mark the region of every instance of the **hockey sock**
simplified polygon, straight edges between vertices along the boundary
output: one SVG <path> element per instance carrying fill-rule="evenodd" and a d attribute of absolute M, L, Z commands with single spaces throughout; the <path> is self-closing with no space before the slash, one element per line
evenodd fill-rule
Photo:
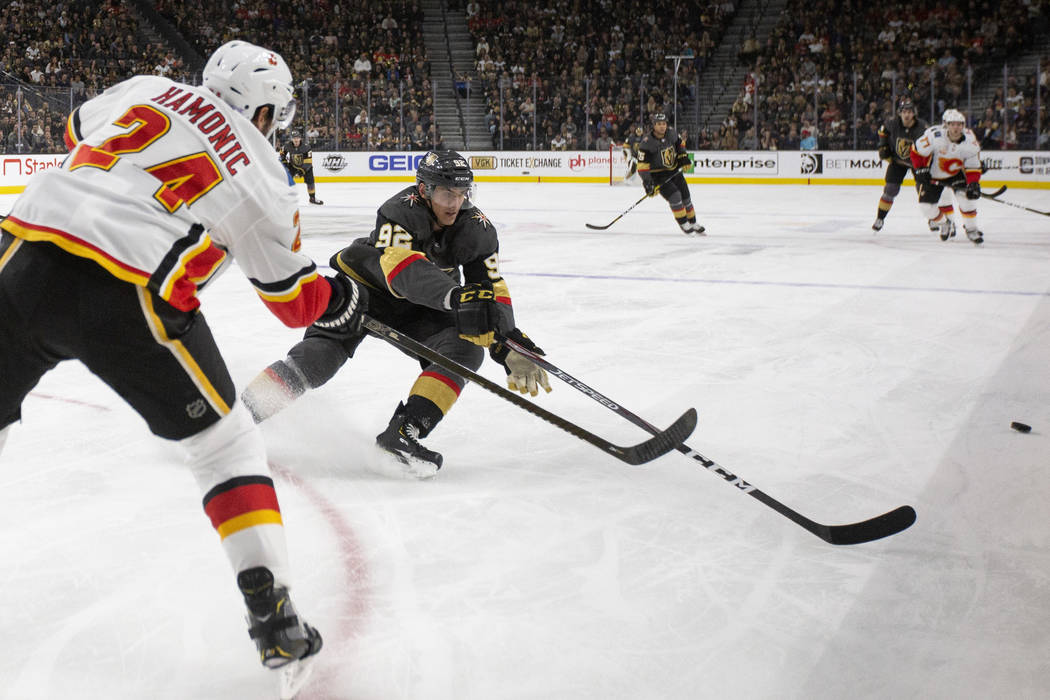
<path fill-rule="evenodd" d="M 420 429 L 419 437 L 424 438 L 433 430 L 442 419 L 448 410 L 444 411 L 434 401 L 421 395 L 412 393 L 405 402 L 405 412 Z"/>
<path fill-rule="evenodd" d="M 887 199 L 885 196 L 880 198 L 877 213 L 877 218 L 881 219 L 885 219 L 893 204 L 893 199 Z"/>
<path fill-rule="evenodd" d="M 254 378 L 242 393 L 241 400 L 250 412 L 254 422 L 259 423 L 284 409 L 311 387 L 306 378 L 293 360 L 289 358 L 273 363 Z"/>
<path fill-rule="evenodd" d="M 683 206 L 683 208 L 672 208 L 672 212 L 675 219 L 679 226 L 685 228 L 689 221 L 686 210 Z"/>
<path fill-rule="evenodd" d="M 271 570 L 278 581 L 288 581 L 288 557 L 284 531 L 276 494 L 270 474 L 262 436 L 243 406 L 235 404 L 233 410 L 216 423 L 195 435 L 179 442 L 186 452 L 188 465 L 202 493 L 204 510 L 216 531 L 235 573 L 256 566 L 264 566 Z"/>

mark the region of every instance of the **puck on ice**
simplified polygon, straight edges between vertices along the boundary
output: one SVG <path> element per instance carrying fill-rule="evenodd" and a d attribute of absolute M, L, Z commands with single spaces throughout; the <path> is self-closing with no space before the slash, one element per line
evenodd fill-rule
<path fill-rule="evenodd" d="M 1022 433 L 1028 433 L 1032 430 L 1031 426 L 1020 422 L 1015 421 L 1011 423 L 1010 427 L 1015 430 Z"/>

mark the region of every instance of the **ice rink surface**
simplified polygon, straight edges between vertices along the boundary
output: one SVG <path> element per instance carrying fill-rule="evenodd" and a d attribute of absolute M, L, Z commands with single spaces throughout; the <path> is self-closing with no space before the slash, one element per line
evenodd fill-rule
<path fill-rule="evenodd" d="M 1050 219 L 982 200 L 979 211 L 986 243 L 978 249 L 961 236 L 944 244 L 926 229 L 911 189 L 902 191 L 882 233 L 871 233 L 880 187 L 691 186 L 706 238 L 683 237 L 663 200 L 646 201 L 604 233 L 583 226 L 607 223 L 639 197 L 640 188 L 584 185 L 480 184 L 480 206 L 500 230 L 502 269 L 514 299 L 518 322 L 558 366 L 662 428 L 692 405 L 701 419 L 688 444 L 796 510 L 827 524 L 854 522 L 909 503 L 919 512 L 916 525 L 895 537 L 850 548 L 828 545 L 678 453 L 632 468 L 477 387 L 470 387 L 427 444 L 445 455 L 445 467 L 432 482 L 394 481 L 371 472 L 374 440 L 418 374 L 418 364 L 372 338 L 334 380 L 263 425 L 291 548 L 297 607 L 324 634 L 326 645 L 302 700 L 451 700 L 775 698 L 1046 698 L 1050 673 Z M 0 661 L 1 699 L 238 700 L 274 697 L 275 680 L 255 659 L 234 581 L 193 480 L 178 458 L 115 394 L 74 362 L 47 375 L 28 399 L 0 460 L 0 590 L 5 624 Z M 240 388 L 300 338 L 272 318 L 235 267 L 205 292 L 202 306 Z M 303 205 L 304 249 L 320 262 L 373 225 L 376 207 L 403 184 L 321 185 L 325 207 Z M 619 445 L 640 442 L 647 434 L 555 379 L 539 403 Z M 1048 211 L 1050 191 L 1010 190 L 1003 198 Z M 503 370 L 488 360 L 480 372 L 502 383 Z M 1027 436 L 1009 429 L 1013 419 L 1035 426 Z"/>

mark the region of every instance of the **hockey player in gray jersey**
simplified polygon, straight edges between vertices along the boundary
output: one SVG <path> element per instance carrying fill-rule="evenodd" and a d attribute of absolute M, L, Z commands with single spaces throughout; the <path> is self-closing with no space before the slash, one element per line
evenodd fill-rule
<path fill-rule="evenodd" d="M 395 194 L 379 208 L 375 227 L 369 236 L 356 240 L 331 258 L 332 267 L 356 280 L 368 294 L 363 302 L 368 314 L 472 370 L 480 368 L 486 347 L 491 357 L 505 367 L 510 388 L 536 396 L 539 388 L 551 391 L 545 370 L 493 339 L 498 332 L 541 354 L 527 336 L 516 328 L 509 290 L 499 270 L 499 242 L 494 224 L 472 203 L 473 174 L 465 159 L 454 151 L 430 151 L 419 162 L 415 184 Z M 451 410 L 465 384 L 465 379 L 435 365 L 420 360 L 422 371 L 376 441 L 380 450 L 391 455 L 397 473 L 417 478 L 431 478 L 442 465 L 443 457 L 420 443 Z M 241 397 L 258 422 L 274 414 L 311 388 L 319 387 L 331 379 L 354 352 L 367 333 L 363 330 L 349 338 L 334 336 L 320 329 L 310 329 L 284 360 L 273 363 L 252 381 Z"/>
<path fill-rule="evenodd" d="M 675 219 L 684 234 L 692 236 L 705 236 L 705 228 L 697 222 L 688 185 L 682 172 L 691 162 L 683 140 L 674 129 L 668 126 L 666 115 L 658 113 L 652 116 L 652 128 L 641 141 L 638 150 L 637 170 L 647 194 L 651 197 L 658 192 L 668 203 Z"/>
<path fill-rule="evenodd" d="M 926 122 L 916 116 L 916 109 L 911 99 L 906 97 L 901 99 L 897 111 L 897 115 L 879 128 L 879 139 L 878 154 L 880 159 L 887 162 L 883 192 L 878 205 L 876 219 L 872 225 L 872 231 L 880 231 L 898 193 L 905 176 L 911 172 L 912 166 L 910 154 L 913 142 L 924 133 L 927 127 Z"/>

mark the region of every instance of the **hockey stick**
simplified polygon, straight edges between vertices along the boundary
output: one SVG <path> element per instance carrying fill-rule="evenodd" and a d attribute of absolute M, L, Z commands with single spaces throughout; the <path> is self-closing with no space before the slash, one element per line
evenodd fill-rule
<path fill-rule="evenodd" d="M 655 186 L 652 194 L 646 194 L 607 224 L 603 226 L 585 223 L 586 227 L 595 230 L 604 230 L 609 228 L 639 204 L 646 199 L 654 196 L 659 192 L 660 188 L 663 183 Z M 681 170 L 676 168 L 669 177 L 663 181 L 666 182 L 676 175 Z"/>
<path fill-rule="evenodd" d="M 911 506 L 905 505 L 883 514 L 861 522 L 839 525 L 827 525 L 815 522 L 773 498 L 683 443 L 677 445 L 675 449 L 698 462 L 705 468 L 794 522 L 828 543 L 839 545 L 859 544 L 890 536 L 902 531 L 912 525 L 916 519 L 916 512 Z M 636 425 L 651 432 L 656 432 L 657 428 L 646 421 L 554 365 L 540 356 L 507 337 L 499 340 L 547 371 Z"/>
<path fill-rule="evenodd" d="M 981 196 L 999 203 L 1016 208 L 1025 210 L 1029 212 L 1045 216 L 1050 216 L 1050 212 L 1035 209 L 1016 203 L 998 199 L 996 197 L 998 193 L 994 194 L 987 194 L 982 191 Z M 1001 189 L 1005 190 L 1005 187 Z"/>
<path fill-rule="evenodd" d="M 985 197 L 992 198 L 997 197 L 1001 195 L 1007 190 L 1007 186 L 1004 185 L 994 192 L 990 193 L 984 192 L 982 190 L 981 195 Z"/>
<path fill-rule="evenodd" d="M 627 209 L 607 224 L 603 226 L 585 223 L 585 226 L 593 230 L 604 230 L 609 228 L 644 200 L 649 198 L 657 193 L 660 187 L 658 186 L 654 188 L 653 195 L 646 194 L 644 195 Z"/>
<path fill-rule="evenodd" d="M 437 352 L 423 344 L 366 315 L 362 324 L 373 335 L 464 378 L 501 397 L 561 429 L 631 465 L 643 464 L 667 453 L 679 445 L 691 434 L 697 424 L 697 415 L 694 408 L 689 409 L 663 432 L 653 428 L 646 428 L 655 436 L 641 443 L 625 447 L 615 445 L 569 421 L 544 409 Z"/>

